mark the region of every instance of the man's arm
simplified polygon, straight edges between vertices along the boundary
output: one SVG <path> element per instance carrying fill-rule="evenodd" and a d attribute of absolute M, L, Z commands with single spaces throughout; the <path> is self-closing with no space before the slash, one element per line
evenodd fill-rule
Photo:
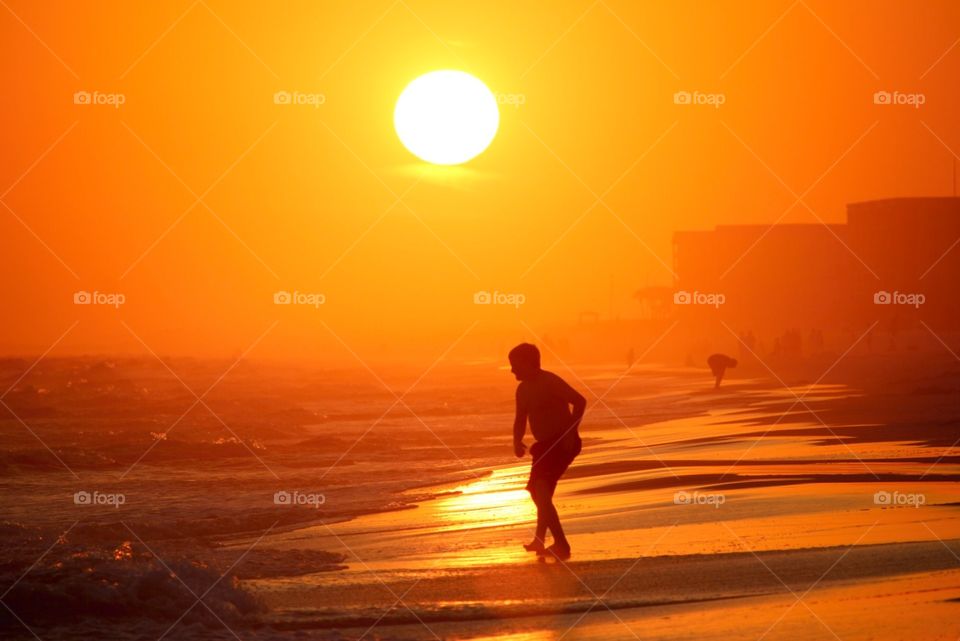
<path fill-rule="evenodd" d="M 580 394 L 574 390 L 576 398 L 570 401 L 573 407 L 572 415 L 574 420 L 574 425 L 578 427 L 585 412 L 587 403 L 585 398 Z"/>
<path fill-rule="evenodd" d="M 566 402 L 571 405 L 573 409 L 572 414 L 572 423 L 570 427 L 571 430 L 577 430 L 585 412 L 586 406 L 586 399 L 569 384 L 563 381 L 562 390 L 563 397 Z"/>
<path fill-rule="evenodd" d="M 516 410 L 513 431 L 513 442 L 515 454 L 518 458 L 524 455 L 526 447 L 523 441 L 526 429 L 527 415 L 526 407 L 522 401 L 520 389 L 518 388 L 516 396 Z"/>

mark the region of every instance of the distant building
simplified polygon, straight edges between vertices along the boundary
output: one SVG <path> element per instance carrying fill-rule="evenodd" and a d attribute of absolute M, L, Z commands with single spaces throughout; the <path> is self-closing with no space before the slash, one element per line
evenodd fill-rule
<path fill-rule="evenodd" d="M 846 224 L 720 225 L 712 231 L 676 231 L 673 242 L 677 292 L 700 295 L 698 300 L 678 300 L 675 306 L 679 317 L 706 321 L 719 319 L 737 331 L 780 332 L 790 328 L 861 332 L 878 319 L 883 330 L 897 330 L 918 325 L 920 319 L 937 329 L 960 329 L 960 198 L 946 198 L 898 198 L 849 204 Z"/>

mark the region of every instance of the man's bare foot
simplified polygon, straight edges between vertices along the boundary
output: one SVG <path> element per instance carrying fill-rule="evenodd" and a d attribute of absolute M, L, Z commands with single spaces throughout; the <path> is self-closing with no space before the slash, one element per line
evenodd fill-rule
<path fill-rule="evenodd" d="M 534 539 L 531 543 L 523 545 L 524 549 L 530 552 L 535 552 L 541 554 L 546 550 L 545 545 L 543 541 L 539 539 Z"/>
<path fill-rule="evenodd" d="M 563 561 L 570 559 L 571 555 L 571 550 L 569 545 L 563 545 L 555 543 L 544 550 L 544 555 L 548 555 Z"/>

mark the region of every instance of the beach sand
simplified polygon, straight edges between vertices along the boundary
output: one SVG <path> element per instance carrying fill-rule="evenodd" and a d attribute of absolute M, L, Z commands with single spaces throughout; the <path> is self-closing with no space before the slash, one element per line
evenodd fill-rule
<path fill-rule="evenodd" d="M 251 425 L 261 462 L 240 450 L 205 462 L 201 473 L 172 455 L 147 459 L 123 480 L 94 466 L 80 470 L 87 487 L 113 483 L 130 493 L 124 509 L 78 512 L 64 499 L 78 483 L 52 471 L 43 481 L 9 470 L 1 489 L 9 496 L 34 493 L 6 507 L 7 541 L 24 537 L 33 522 L 47 527 L 82 520 L 42 562 L 29 569 L 25 560 L 52 540 L 44 533 L 9 566 L 12 579 L 24 574 L 7 600 L 23 621 L 7 621 L 11 639 L 33 628 L 44 638 L 284 638 L 487 639 L 955 639 L 960 635 L 960 516 L 955 395 L 957 372 L 938 373 L 936 389 L 919 370 L 854 386 L 840 382 L 849 372 L 817 384 L 791 379 L 790 388 L 762 377 L 731 379 L 719 390 L 698 370 L 643 366 L 630 372 L 598 366 L 557 371 L 584 392 L 590 404 L 583 428 L 584 450 L 559 485 L 556 502 L 574 549 L 570 562 L 541 561 L 520 547 L 532 537 L 534 509 L 523 488 L 530 463 L 510 453 L 510 374 L 478 368 L 437 382 L 410 399 L 411 412 L 382 415 L 383 399 L 355 389 L 318 402 L 327 420 L 281 418 L 269 432 L 262 424 Z M 54 566 L 79 550 L 84 562 L 125 590 L 155 577 L 143 600 L 104 618 L 93 601 L 68 620 L 28 608 L 29 599 L 50 598 L 50 583 L 70 570 Z M 317 509 L 274 505 L 270 499 L 277 490 L 324 492 L 325 502 Z M 158 564 L 188 578 L 195 595 L 187 594 Z M 189 616 L 176 617 L 213 584 L 210 595 Z M 277 405 L 308 408 L 302 390 Z M 161 598 L 167 606 L 138 617 Z M 63 589 L 84 590 L 82 577 Z M 179 514 L 174 528 L 167 511 Z M 265 480 L 265 467 L 279 474 Z"/>

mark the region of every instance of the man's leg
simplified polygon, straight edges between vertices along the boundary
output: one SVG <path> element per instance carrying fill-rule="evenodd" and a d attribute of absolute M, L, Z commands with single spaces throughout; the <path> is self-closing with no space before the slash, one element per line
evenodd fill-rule
<path fill-rule="evenodd" d="M 524 549 L 528 551 L 540 553 L 546 548 L 545 539 L 547 528 L 547 524 L 543 510 L 540 509 L 535 487 L 535 479 L 531 478 L 526 487 L 536 507 L 537 511 L 536 527 L 534 539 L 529 543 L 523 545 Z"/>
<path fill-rule="evenodd" d="M 544 513 L 545 512 L 538 507 L 537 508 L 537 522 L 535 534 L 535 541 L 544 542 L 546 534 L 547 528 L 548 527 Z"/>
<path fill-rule="evenodd" d="M 545 546 L 545 539 L 547 528 L 547 524 L 544 512 L 540 507 L 535 488 L 530 487 L 531 498 L 534 502 L 537 509 L 537 521 L 535 535 L 534 539 L 531 543 L 524 546 L 528 551 L 537 551 L 542 550 Z"/>
<path fill-rule="evenodd" d="M 569 545 L 562 528 L 557 510 L 553 504 L 552 499 L 556 485 L 545 480 L 539 479 L 535 482 L 533 489 L 534 498 L 538 511 L 538 528 L 542 518 L 544 525 L 544 535 L 547 528 L 553 535 L 555 545 L 561 548 L 569 549 Z"/>

